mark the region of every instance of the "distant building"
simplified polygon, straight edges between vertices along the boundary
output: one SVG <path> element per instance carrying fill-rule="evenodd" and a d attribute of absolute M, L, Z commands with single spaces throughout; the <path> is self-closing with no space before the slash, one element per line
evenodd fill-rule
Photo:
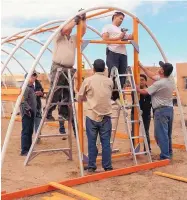
<path fill-rule="evenodd" d="M 183 105 L 187 106 L 187 62 L 185 63 L 176 63 L 177 80 L 177 87 L 179 91 L 180 96 L 182 105 Z"/>

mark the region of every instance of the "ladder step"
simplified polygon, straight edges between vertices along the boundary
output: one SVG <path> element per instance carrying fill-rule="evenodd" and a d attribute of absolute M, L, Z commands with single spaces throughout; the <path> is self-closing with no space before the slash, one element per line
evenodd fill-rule
<path fill-rule="evenodd" d="M 134 75 L 127 73 L 129 74 L 119 74 L 119 77 L 125 77 L 132 76 Z"/>
<path fill-rule="evenodd" d="M 71 149 L 69 148 L 61 148 L 57 149 L 52 149 L 40 150 L 36 150 L 32 152 L 34 153 L 40 153 L 45 152 L 58 151 L 68 151 Z"/>
<path fill-rule="evenodd" d="M 138 155 L 142 155 L 148 153 L 147 151 L 142 151 L 144 152 L 137 152 L 136 154 L 136 152 L 133 154 Z"/>
<path fill-rule="evenodd" d="M 136 92 L 136 89 L 132 89 L 126 90 L 124 89 L 120 91 L 124 92 L 123 93 Z"/>
<path fill-rule="evenodd" d="M 68 90 L 69 86 L 57 86 L 56 85 L 55 90 L 58 89 L 62 89 L 60 88 L 64 89 L 62 88 L 67 88 Z"/>
<path fill-rule="evenodd" d="M 69 135 L 67 134 L 43 134 L 39 136 L 39 138 L 50 137 L 67 137 Z"/>
<path fill-rule="evenodd" d="M 71 103 L 67 102 L 58 102 L 56 103 L 50 103 L 50 107 L 56 105 L 71 105 Z"/>
<path fill-rule="evenodd" d="M 111 119 L 115 119 L 119 117 L 117 116 L 112 116 Z"/>
<path fill-rule="evenodd" d="M 144 138 L 146 136 L 133 136 L 130 138 L 135 139 L 140 138 Z"/>
<path fill-rule="evenodd" d="M 142 121 L 140 120 L 127 120 L 127 123 L 140 123 Z"/>

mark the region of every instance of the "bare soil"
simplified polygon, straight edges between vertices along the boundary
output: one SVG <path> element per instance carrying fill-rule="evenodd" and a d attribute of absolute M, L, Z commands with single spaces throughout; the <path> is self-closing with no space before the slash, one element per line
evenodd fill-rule
<path fill-rule="evenodd" d="M 159 171 L 174 174 L 180 176 L 187 177 L 187 154 L 184 150 L 174 149 L 174 158 L 170 165 L 157 169 L 147 171 L 143 171 L 125 176 L 116 177 L 74 187 L 75 188 L 86 193 L 90 194 L 103 200 L 134 200 L 136 199 L 145 200 L 149 199 L 154 200 L 187 200 L 187 184 L 185 183 L 158 176 L 153 174 L 154 171 Z M 20 156 L 20 146 L 21 124 L 20 122 L 15 122 L 5 159 L 2 171 L 2 190 L 6 190 L 6 192 L 11 192 L 46 184 L 49 182 L 54 181 L 58 182 L 67 179 L 75 178 L 80 176 L 78 164 L 78 158 L 75 138 L 73 138 L 73 161 L 67 160 L 67 156 L 63 152 L 53 153 L 55 152 L 41 154 L 36 157 L 25 167 L 23 164 L 25 157 Z M 175 106 L 175 117 L 173 129 L 173 143 L 184 144 L 184 139 L 182 133 L 178 108 Z M 37 147 L 41 149 L 45 148 L 65 147 L 68 143 L 60 138 L 42 139 L 40 143 Z M 134 165 L 131 157 L 125 157 L 113 161 L 113 167 L 116 169 Z M 118 148 L 122 154 L 122 152 L 128 152 L 130 147 L 128 140 L 121 139 L 117 138 L 115 142 L 115 148 Z M 3 143 L 9 122 L 7 119 L 2 119 L 1 124 L 1 138 Z M 58 133 L 58 128 L 54 127 L 44 126 L 44 133 Z M 159 148 L 155 145 L 152 144 L 153 159 L 157 158 L 159 154 Z M 25 198 L 23 199 L 41 199 L 42 196 L 49 196 L 51 193 Z M 123 119 L 121 116 L 119 124 L 118 131 L 123 132 Z M 140 156 L 139 163 L 145 163 L 146 161 L 145 156 Z M 151 122 L 150 134 L 153 139 L 153 123 Z M 187 120 L 187 108 L 184 108 L 185 118 Z M 98 165 L 98 170 L 103 171 L 101 165 Z M 86 148 L 86 134 L 85 137 L 85 152 Z"/>

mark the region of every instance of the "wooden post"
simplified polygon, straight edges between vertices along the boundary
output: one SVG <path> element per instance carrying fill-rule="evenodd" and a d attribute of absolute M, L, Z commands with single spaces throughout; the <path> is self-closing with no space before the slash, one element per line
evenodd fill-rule
<path fill-rule="evenodd" d="M 138 52 L 137 52 L 134 47 L 134 75 L 135 83 L 139 85 L 140 81 L 140 71 L 138 66 L 139 56 Z M 134 41 L 138 44 L 138 20 L 137 18 L 133 18 L 133 37 Z M 134 136 L 139 136 L 139 123 L 134 123 Z M 138 114 L 138 110 L 136 107 L 134 110 L 134 120 L 139 120 Z M 139 142 L 139 138 L 135 138 L 137 139 L 134 139 L 134 144 L 135 148 L 138 146 Z"/>
<path fill-rule="evenodd" d="M 77 82 L 78 92 L 80 88 L 82 83 L 82 56 L 81 49 L 82 33 L 82 22 L 81 20 L 77 26 Z M 81 102 L 79 103 L 78 104 L 78 128 L 79 136 L 80 146 L 82 154 L 84 153 L 84 146 L 83 127 L 83 103 Z"/>

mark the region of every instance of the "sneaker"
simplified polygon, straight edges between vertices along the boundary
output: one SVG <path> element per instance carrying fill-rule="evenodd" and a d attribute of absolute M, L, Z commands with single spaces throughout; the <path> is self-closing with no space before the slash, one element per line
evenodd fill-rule
<path fill-rule="evenodd" d="M 112 171 L 113 169 L 111 166 L 110 168 L 106 168 L 103 170 L 108 171 Z"/>
<path fill-rule="evenodd" d="M 55 121 L 55 118 L 53 116 L 49 116 L 45 118 L 49 121 Z"/>
<path fill-rule="evenodd" d="M 21 151 L 20 156 L 27 156 L 28 152 L 22 152 Z"/>
<path fill-rule="evenodd" d="M 96 169 L 92 168 L 88 168 L 88 172 L 91 173 L 95 172 Z"/>

